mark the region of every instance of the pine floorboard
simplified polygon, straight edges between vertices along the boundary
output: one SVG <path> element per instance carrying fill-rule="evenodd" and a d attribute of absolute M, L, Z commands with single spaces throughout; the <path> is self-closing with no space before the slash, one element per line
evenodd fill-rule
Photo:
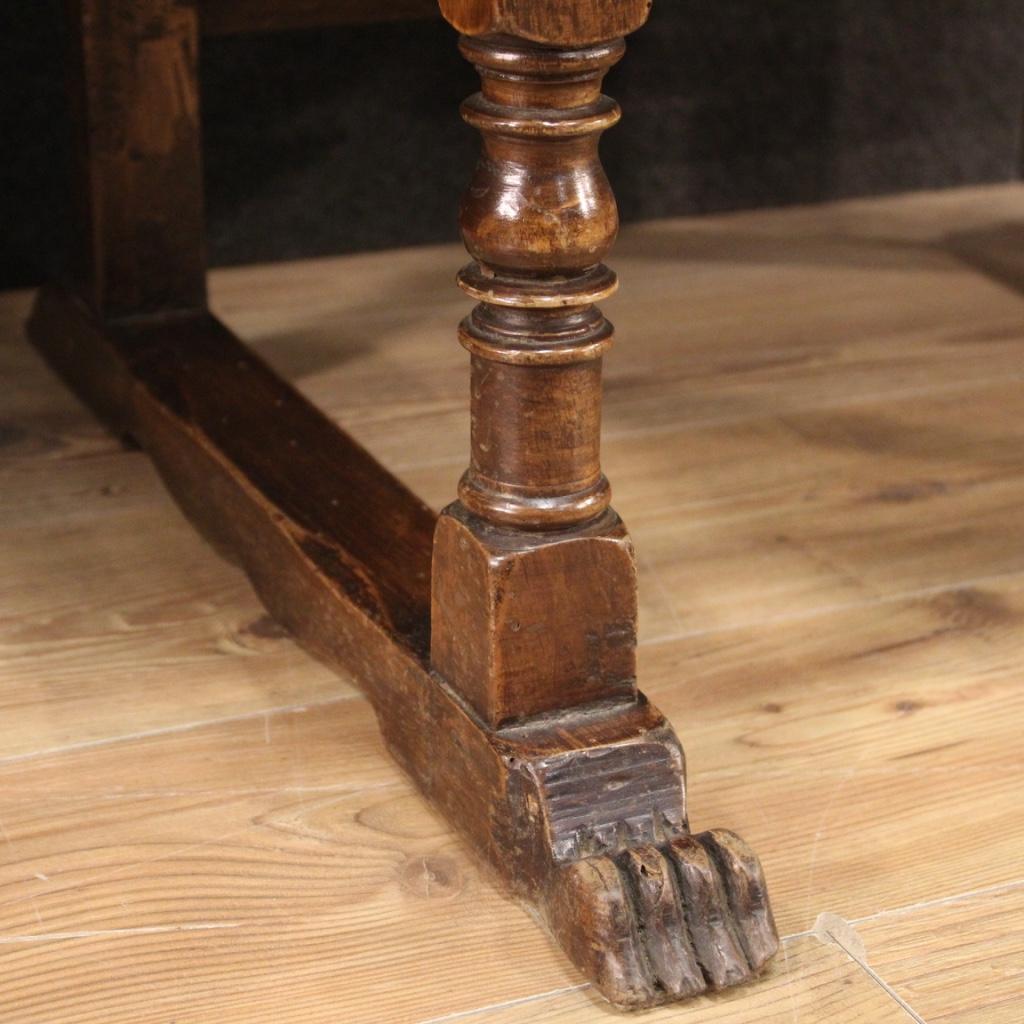
<path fill-rule="evenodd" d="M 635 226 L 625 231 L 615 261 L 625 287 L 607 306 L 621 333 L 608 367 L 604 461 L 638 549 L 641 577 L 641 685 L 671 717 L 687 748 L 694 826 L 734 826 L 763 856 L 785 950 L 761 985 L 645 1015 L 652 1021 L 1015 1024 L 1024 1005 L 1024 203 L 1024 186 L 1001 186 Z M 207 548 L 178 514 L 143 454 L 121 448 L 49 374 L 22 337 L 30 294 L 0 295 L 0 975 L 3 1024 L 309 1022 L 563 1022 L 615 1020 L 522 909 L 501 894 L 383 752 L 369 707 L 352 684 L 308 658 L 265 616 L 244 578 Z M 465 304 L 450 282 L 460 251 L 450 246 L 214 272 L 212 300 L 225 320 L 435 506 L 450 500 L 467 447 L 465 358 L 452 333 Z"/>

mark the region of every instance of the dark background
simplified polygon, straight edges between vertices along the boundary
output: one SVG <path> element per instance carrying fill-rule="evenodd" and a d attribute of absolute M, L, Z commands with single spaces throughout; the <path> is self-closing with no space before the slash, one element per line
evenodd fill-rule
<path fill-rule="evenodd" d="M 1024 93 L 1024 1 L 1001 0 L 658 0 L 649 26 L 632 38 L 627 60 L 608 77 L 607 91 L 622 101 L 627 119 L 605 138 L 603 155 L 627 220 L 1018 178 Z M 474 135 L 457 117 L 458 101 L 476 88 L 475 77 L 457 54 L 453 30 L 436 21 L 204 39 L 202 74 L 208 216 L 212 262 L 219 264 L 290 258 L 456 238 L 453 212 L 477 151 Z M 8 0 L 0 17 L 0 102 L 5 148 L 0 160 L 1 287 L 34 283 L 59 259 L 68 229 L 68 130 L 63 93 L 63 26 L 60 0 Z"/>

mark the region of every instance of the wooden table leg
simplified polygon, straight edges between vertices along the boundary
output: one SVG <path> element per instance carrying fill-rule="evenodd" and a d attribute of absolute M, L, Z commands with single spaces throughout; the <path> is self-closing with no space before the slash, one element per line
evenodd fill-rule
<path fill-rule="evenodd" d="M 492 729 L 542 713 L 597 702 L 629 702 L 635 699 L 636 586 L 632 550 L 623 525 L 609 506 L 610 489 L 599 462 L 602 355 L 612 341 L 612 328 L 593 303 L 616 289 L 615 275 L 598 262 L 611 246 L 617 227 L 614 199 L 597 157 L 597 136 L 618 119 L 617 105 L 600 95 L 601 78 L 622 53 L 622 40 L 574 51 L 549 49 L 504 38 L 463 39 L 462 51 L 483 74 L 484 91 L 463 104 L 463 117 L 484 133 L 485 150 L 462 206 L 462 234 L 475 261 L 460 273 L 460 285 L 481 303 L 462 325 L 459 338 L 471 355 L 471 462 L 459 486 L 460 500 L 442 513 L 434 543 L 432 663 Z"/>
<path fill-rule="evenodd" d="M 600 371 L 612 329 L 594 305 L 614 290 L 614 275 L 601 264 L 617 230 L 614 201 L 597 159 L 597 137 L 619 117 L 616 105 L 599 93 L 603 74 L 623 53 L 620 36 L 643 23 L 648 0 L 442 0 L 442 9 L 467 36 L 461 47 L 483 74 L 483 92 L 466 103 L 464 116 L 484 134 L 485 151 L 463 209 L 463 231 L 475 262 L 461 273 L 462 287 L 481 302 L 460 330 L 472 364 L 473 451 L 456 503 L 437 516 L 205 311 L 195 119 L 181 119 L 190 102 L 141 112 L 139 95 L 158 95 L 170 66 L 195 85 L 191 56 L 179 67 L 181 44 L 195 39 L 194 7 L 184 0 L 146 0 L 153 16 L 141 27 L 128 2 L 110 5 L 112 39 L 93 37 L 96 21 L 83 21 L 88 87 L 85 138 L 91 269 L 76 290 L 43 289 L 29 323 L 30 335 L 54 368 L 107 420 L 142 443 L 190 520 L 246 571 L 270 612 L 312 653 L 354 677 L 374 705 L 387 746 L 415 782 L 512 891 L 535 906 L 567 953 L 608 1000 L 625 1007 L 647 1006 L 746 981 L 762 968 L 778 946 L 758 859 L 736 836 L 719 830 L 691 836 L 686 815 L 684 755 L 672 728 L 635 687 L 636 597 L 632 549 L 599 467 Z M 174 221 L 166 190 L 178 168 L 191 195 L 184 226 Z M 137 258 L 141 238 L 161 257 L 166 276 Z"/>
<path fill-rule="evenodd" d="M 598 137 L 619 120 L 619 107 L 600 92 L 604 75 L 626 49 L 613 24 L 606 7 L 567 25 L 538 11 L 543 3 L 496 4 L 476 3 L 470 19 L 459 4 L 447 4 L 456 24 L 483 34 L 463 37 L 461 50 L 482 76 L 482 91 L 463 104 L 463 117 L 483 134 L 484 150 L 462 206 L 462 234 L 474 261 L 460 273 L 460 286 L 480 303 L 460 328 L 460 340 L 471 356 L 472 451 L 456 502 L 440 516 L 434 544 L 431 668 L 464 700 L 497 741 L 545 736 L 544 753 L 513 756 L 506 799 L 522 801 L 505 857 L 533 845 L 511 877 L 518 890 L 539 904 L 550 926 L 572 958 L 611 1000 L 621 1005 L 644 1006 L 750 980 L 778 948 L 759 863 L 749 849 L 731 833 L 688 834 L 682 748 L 659 715 L 638 728 L 637 709 L 646 705 L 635 684 L 636 596 L 633 551 L 624 525 L 610 507 L 610 490 L 599 463 L 602 356 L 612 341 L 612 327 L 594 304 L 615 292 L 616 277 L 603 263 L 619 228 L 614 197 L 598 158 Z M 596 719 L 603 723 L 600 738 L 589 732 Z M 528 30 L 532 41 L 506 34 Z"/>

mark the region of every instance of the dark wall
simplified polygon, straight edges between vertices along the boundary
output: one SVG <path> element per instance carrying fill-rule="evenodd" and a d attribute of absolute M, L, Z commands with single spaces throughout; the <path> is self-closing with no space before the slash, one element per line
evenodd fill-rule
<path fill-rule="evenodd" d="M 1008 179 L 1019 176 L 1024 99 L 1024 2 L 1010 0 L 659 0 L 649 27 L 634 37 L 625 63 L 609 75 L 608 91 L 622 101 L 627 119 L 606 138 L 603 154 L 626 220 Z M 457 119 L 458 101 L 475 87 L 474 76 L 457 55 L 452 31 L 438 21 L 205 40 L 202 66 L 211 256 L 218 263 L 276 259 L 455 238 L 454 208 L 477 149 L 473 133 Z M 67 130 L 62 94 L 60 0 L 15 0 L 0 16 L 0 73 L 5 152 L 0 162 L 0 215 L 4 239 L 0 286 L 34 282 L 58 254 L 68 223 L 66 202 Z"/>

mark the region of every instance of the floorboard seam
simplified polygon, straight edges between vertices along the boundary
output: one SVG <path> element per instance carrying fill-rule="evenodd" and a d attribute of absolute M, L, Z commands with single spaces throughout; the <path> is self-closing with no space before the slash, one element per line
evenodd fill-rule
<path fill-rule="evenodd" d="M 1019 888 L 1024 888 L 1024 879 L 1020 879 L 972 890 L 883 910 L 869 915 L 849 919 L 847 923 L 856 926 L 891 917 L 906 915 L 918 911 L 952 904 L 981 896 L 1012 891 Z M 798 932 L 786 934 L 781 941 L 786 943 L 794 940 L 813 936 L 818 933 L 812 928 Z"/>
<path fill-rule="evenodd" d="M 315 710 L 350 701 L 361 701 L 366 699 L 359 692 L 351 695 L 270 708 L 217 718 L 193 721 L 165 727 L 109 737 L 19 754 L 0 757 L 0 767 L 47 756 L 56 756 L 120 743 L 185 732 L 206 727 L 264 718 L 273 715 L 304 712 L 308 710 Z"/>
<path fill-rule="evenodd" d="M 473 1016 L 490 1012 L 525 1005 L 572 992 L 584 990 L 591 987 L 589 983 L 582 984 L 555 989 L 534 995 L 496 1003 L 421 1020 L 416 1024 L 447 1024 L 447 1022 L 463 1019 Z"/>
<path fill-rule="evenodd" d="M 829 941 L 843 952 L 904 1010 L 916 1024 L 929 1024 L 926 1020 L 916 1011 L 864 960 L 859 958 L 830 931 L 822 932 L 818 927 L 782 936 L 781 941 L 784 947 L 794 941 L 805 938 L 827 936 Z M 886 917 L 908 914 L 918 910 L 936 907 L 983 895 L 1024 887 L 1024 879 L 968 891 L 953 895 L 911 904 L 846 921 L 846 925 L 853 926 L 874 921 Z M 589 982 L 549 991 L 509 1001 L 491 1004 L 419 1021 L 416 1024 L 442 1024 L 517 1006 L 541 1001 L 561 995 L 591 988 Z"/>
<path fill-rule="evenodd" d="M 997 884 L 944 897 L 939 897 L 891 909 L 884 910 L 859 918 L 850 920 L 851 924 L 858 925 L 871 922 L 889 917 L 906 915 L 920 910 L 933 908 L 952 904 L 981 896 L 990 895 L 1002 892 L 1007 892 L 1024 887 L 1024 879 Z"/>
<path fill-rule="evenodd" d="M 857 951 L 852 948 L 850 943 L 837 935 L 836 930 L 831 927 L 826 927 L 814 933 L 820 940 L 824 937 L 832 944 L 840 950 L 881 989 L 895 1002 L 918 1024 L 927 1024 L 926 1020 L 912 1008 L 906 1000 L 895 991 L 891 985 L 868 964 L 865 955 L 858 956 Z M 842 922 L 849 931 L 856 935 L 851 922 Z"/>
<path fill-rule="evenodd" d="M 1012 570 L 1007 572 L 967 578 L 915 589 L 877 596 L 867 600 L 844 602 L 823 606 L 794 614 L 773 616 L 739 623 L 658 636 L 640 641 L 638 647 L 655 647 L 682 640 L 693 639 L 773 625 L 797 622 L 851 610 L 863 609 L 943 594 L 966 587 L 976 587 L 1024 577 L 1024 570 Z"/>
<path fill-rule="evenodd" d="M 73 940 L 87 938 L 98 938 L 209 931 L 235 929 L 241 927 L 241 923 L 220 922 L 177 925 L 132 927 L 128 928 L 73 931 L 48 933 L 0 936 L 0 945 L 6 945 Z"/>
<path fill-rule="evenodd" d="M 1009 376 L 982 379 L 971 382 L 873 393 L 853 398 L 766 411 L 753 415 L 722 416 L 687 422 L 678 422 L 643 428 L 609 428 L 602 432 L 602 443 L 608 443 L 647 437 L 657 437 L 669 433 L 705 430 L 756 422 L 760 420 L 851 408 L 866 404 L 879 404 L 929 396 L 982 390 L 1015 382 L 1024 382 L 1024 377 Z M 464 456 L 453 455 L 411 462 L 396 461 L 386 464 L 389 471 L 397 475 L 460 465 L 466 461 Z M 350 431 L 360 426 L 377 425 L 378 421 L 353 418 L 351 412 L 339 413 L 326 409 L 327 413 L 334 423 Z M 614 418 L 614 406 L 608 409 L 609 420 Z M 608 382 L 614 385 L 614 377 Z M 660 510 L 669 513 L 672 509 Z"/>

